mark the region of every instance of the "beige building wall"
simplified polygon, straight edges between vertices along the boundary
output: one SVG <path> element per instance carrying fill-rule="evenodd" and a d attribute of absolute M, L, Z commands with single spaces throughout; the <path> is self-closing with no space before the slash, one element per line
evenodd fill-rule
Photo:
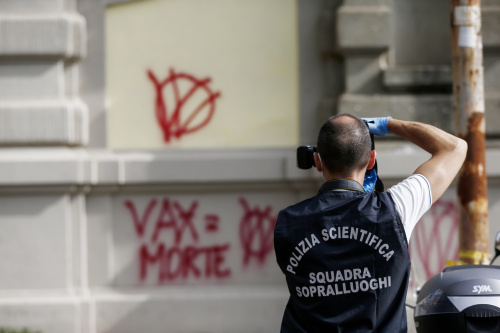
<path fill-rule="evenodd" d="M 139 1 L 109 6 L 106 11 L 106 77 L 108 133 L 108 146 L 113 149 L 139 149 L 257 147 L 295 147 L 298 143 L 299 128 L 298 87 L 298 51 L 297 3 L 293 1 L 249 1 L 212 0 L 200 3 L 195 1 Z"/>

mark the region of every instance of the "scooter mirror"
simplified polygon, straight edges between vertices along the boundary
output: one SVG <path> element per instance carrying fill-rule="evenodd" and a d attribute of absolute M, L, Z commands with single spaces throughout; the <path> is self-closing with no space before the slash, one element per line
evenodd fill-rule
<path fill-rule="evenodd" d="M 493 265 L 493 261 L 500 255 L 500 230 L 495 237 L 495 256 L 491 260 L 490 265 Z"/>
<path fill-rule="evenodd" d="M 493 264 L 493 262 L 500 254 L 500 231 L 498 232 L 497 233 L 495 239 L 495 255 L 493 259 L 492 259 L 490 264 Z"/>
<path fill-rule="evenodd" d="M 497 233 L 495 239 L 495 248 L 496 256 L 500 255 L 500 231 L 498 232 Z"/>

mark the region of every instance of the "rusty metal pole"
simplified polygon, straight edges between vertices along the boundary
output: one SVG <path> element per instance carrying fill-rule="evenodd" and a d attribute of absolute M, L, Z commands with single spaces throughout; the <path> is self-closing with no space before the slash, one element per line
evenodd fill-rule
<path fill-rule="evenodd" d="M 468 142 L 468 153 L 464 164 L 460 172 L 458 181 L 459 217 L 459 261 L 464 264 L 480 264 L 486 262 L 489 256 L 489 243 L 487 177 L 485 163 L 485 137 L 484 76 L 480 0 L 451 0 L 452 30 L 453 80 L 453 87 L 454 113 L 458 135 Z"/>

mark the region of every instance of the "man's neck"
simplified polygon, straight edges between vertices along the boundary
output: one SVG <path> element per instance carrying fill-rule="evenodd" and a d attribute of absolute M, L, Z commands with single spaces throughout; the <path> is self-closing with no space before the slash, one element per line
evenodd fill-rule
<path fill-rule="evenodd" d="M 325 181 L 327 181 L 339 179 L 353 180 L 361 184 L 363 184 L 364 181 L 365 171 L 352 174 L 331 173 L 324 169 L 323 173 L 323 177 Z"/>

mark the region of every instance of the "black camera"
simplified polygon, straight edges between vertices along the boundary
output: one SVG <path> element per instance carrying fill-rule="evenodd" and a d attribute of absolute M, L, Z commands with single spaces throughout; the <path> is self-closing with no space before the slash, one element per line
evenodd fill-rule
<path fill-rule="evenodd" d="M 313 153 L 317 151 L 317 147 L 315 146 L 310 146 L 304 145 L 299 147 L 298 146 L 296 155 L 297 157 L 297 167 L 301 169 L 309 169 L 316 165 L 315 164 Z"/>

